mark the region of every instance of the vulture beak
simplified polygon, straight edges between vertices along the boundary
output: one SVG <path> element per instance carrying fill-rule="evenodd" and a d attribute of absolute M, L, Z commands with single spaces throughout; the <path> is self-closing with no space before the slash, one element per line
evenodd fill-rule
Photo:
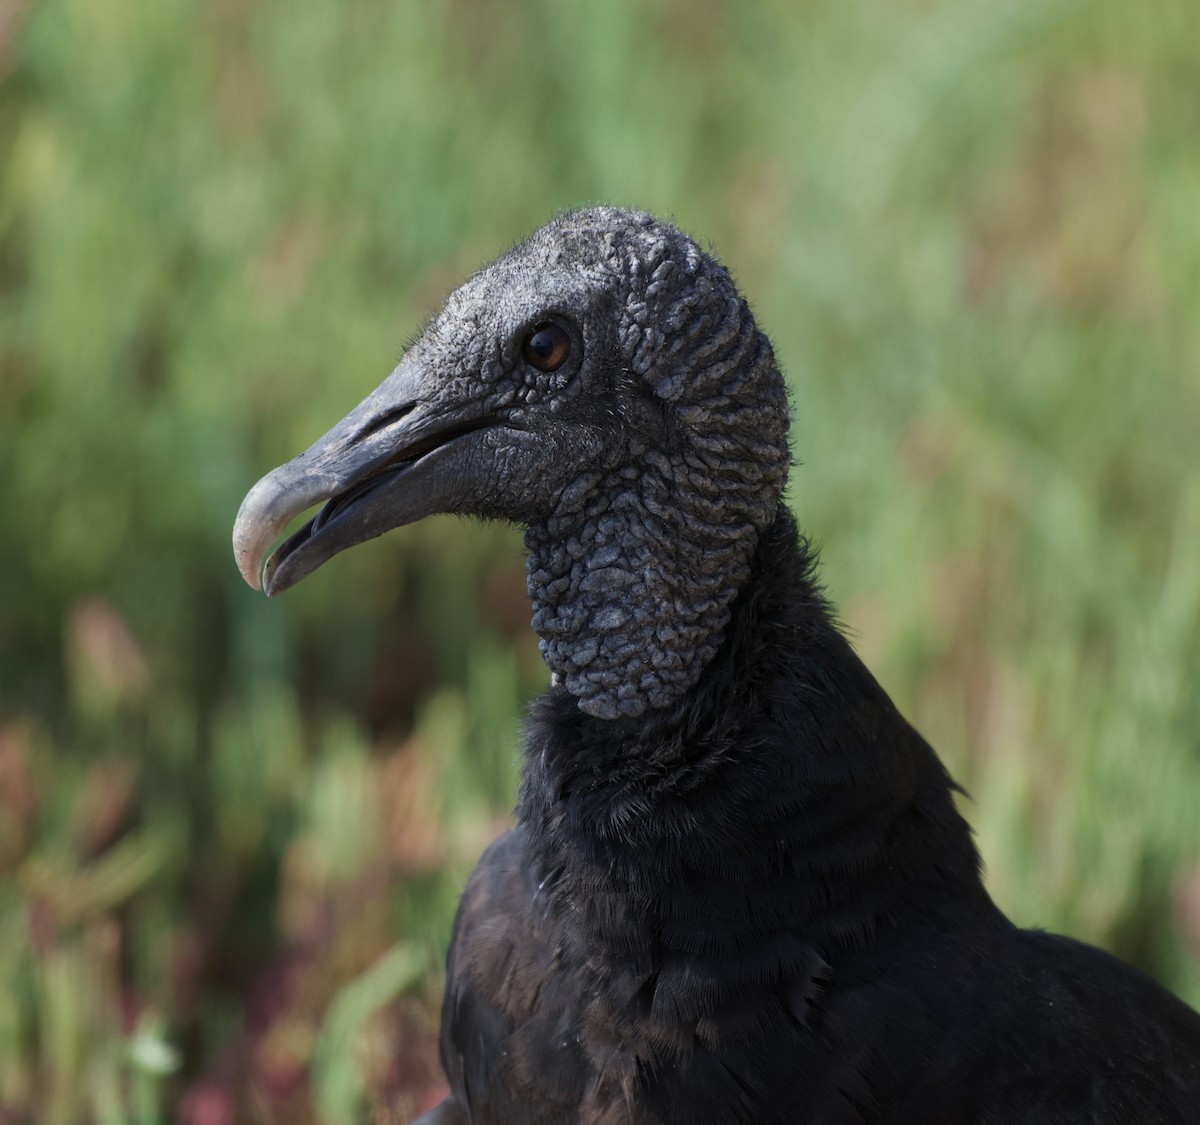
<path fill-rule="evenodd" d="M 459 511 L 469 504 L 474 483 L 490 460 L 482 431 L 495 423 L 476 401 L 447 403 L 438 381 L 414 353 L 414 347 L 376 391 L 304 453 L 264 477 L 250 490 L 239 510 L 233 533 L 234 556 L 244 580 L 270 597 L 288 589 L 340 551 L 436 512 Z M 273 552 L 269 550 L 295 516 L 323 501 L 320 511 Z"/>

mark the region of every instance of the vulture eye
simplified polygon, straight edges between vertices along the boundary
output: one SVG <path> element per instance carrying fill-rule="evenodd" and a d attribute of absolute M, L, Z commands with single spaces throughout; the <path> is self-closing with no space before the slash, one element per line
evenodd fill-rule
<path fill-rule="evenodd" d="M 544 372 L 552 372 L 560 368 L 569 356 L 571 343 L 568 333 L 558 324 L 547 322 L 534 328 L 526 338 L 522 346 L 522 357 L 532 366 Z"/>

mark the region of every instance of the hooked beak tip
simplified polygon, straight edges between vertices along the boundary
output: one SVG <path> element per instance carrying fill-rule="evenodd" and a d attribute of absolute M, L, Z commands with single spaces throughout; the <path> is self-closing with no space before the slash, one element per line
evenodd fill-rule
<path fill-rule="evenodd" d="M 253 590 L 263 590 L 263 567 L 270 548 L 283 530 L 294 513 L 286 503 L 286 491 L 277 479 L 277 474 L 273 473 L 260 480 L 247 495 L 240 508 L 234 526 L 232 542 L 235 561 L 244 580 Z"/>

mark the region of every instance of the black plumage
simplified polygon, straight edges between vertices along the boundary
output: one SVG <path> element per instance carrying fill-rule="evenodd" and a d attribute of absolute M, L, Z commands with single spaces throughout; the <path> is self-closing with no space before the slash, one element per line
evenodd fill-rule
<path fill-rule="evenodd" d="M 1200 1016 L 1145 976 L 1096 948 L 1011 924 L 985 894 L 970 832 L 953 804 L 954 785 L 933 751 L 902 717 L 839 632 L 814 576 L 814 558 L 779 498 L 787 466 L 784 387 L 770 350 L 723 268 L 672 227 L 638 214 L 600 208 L 564 216 L 464 285 L 380 389 L 311 450 L 258 484 L 240 512 L 234 546 L 247 579 L 256 584 L 269 547 L 290 516 L 321 499 L 326 508 L 270 558 L 264 576 L 270 593 L 287 587 L 340 549 L 436 510 L 512 519 L 526 525 L 535 621 L 556 682 L 532 708 L 516 827 L 489 847 L 465 888 L 448 957 L 441 1050 L 452 1093 L 424 1125 L 796 1123 L 1200 1122 Z"/>

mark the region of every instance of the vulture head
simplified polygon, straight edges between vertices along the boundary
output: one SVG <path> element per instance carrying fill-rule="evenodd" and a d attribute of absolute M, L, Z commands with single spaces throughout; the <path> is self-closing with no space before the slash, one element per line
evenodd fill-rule
<path fill-rule="evenodd" d="M 773 521 L 788 467 L 786 392 L 770 347 L 723 267 L 674 227 L 642 213 L 598 206 L 563 215 L 474 276 L 453 294 L 383 383 L 311 448 L 257 482 L 241 505 L 232 538 L 238 567 L 250 586 L 278 595 L 345 548 L 434 513 L 458 513 L 512 521 L 526 528 L 534 628 L 556 683 L 575 696 L 582 711 L 602 719 L 633 717 L 669 705 L 694 684 L 717 649 L 762 531 Z M 271 552 L 291 519 L 319 503 L 318 513 Z"/>

